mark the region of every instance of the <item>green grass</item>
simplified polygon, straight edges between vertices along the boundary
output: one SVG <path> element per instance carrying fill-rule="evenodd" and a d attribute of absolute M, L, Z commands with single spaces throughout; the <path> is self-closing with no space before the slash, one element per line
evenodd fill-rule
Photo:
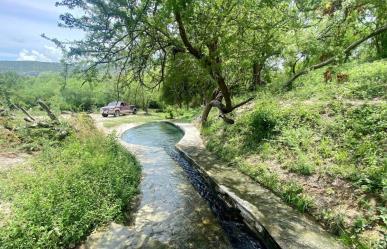
<path fill-rule="evenodd" d="M 279 176 L 274 172 L 270 171 L 266 164 L 259 164 L 253 165 L 246 163 L 237 163 L 237 164 L 240 171 L 248 175 L 258 182 L 263 186 L 270 189 L 279 196 L 283 198 L 283 200 L 297 208 L 300 212 L 305 212 L 309 210 L 314 207 L 314 203 L 311 197 L 303 193 L 303 188 L 297 183 L 293 181 L 285 182 L 280 181 Z"/>
<path fill-rule="evenodd" d="M 46 145 L 38 156 L 26 166 L 20 167 L 1 175 L 0 182 L 0 196 L 3 202 L 11 203 L 9 215 L 4 214 L 0 223 L 0 248 L 63 248 L 74 247 L 97 227 L 112 220 L 123 221 L 130 202 L 137 193 L 140 179 L 140 167 L 133 157 L 125 149 L 121 147 L 113 137 L 105 137 L 93 127 L 92 121 L 84 116 L 80 116 L 75 122 L 78 132 L 74 133 L 59 145 L 55 146 Z"/>
<path fill-rule="evenodd" d="M 189 109 L 169 107 L 165 112 L 156 112 L 155 110 L 151 110 L 146 114 L 142 112 L 135 115 L 129 115 L 117 117 L 108 116 L 110 117 L 103 119 L 103 123 L 104 127 L 109 128 L 115 127 L 123 124 L 132 123 L 142 123 L 159 121 L 169 119 L 167 120 L 172 120 L 176 122 L 190 122 L 198 115 L 201 110 L 200 108 L 193 109 Z"/>
<path fill-rule="evenodd" d="M 236 115 L 236 124 L 227 125 L 213 116 L 202 130 L 206 141 L 207 148 L 277 194 L 286 201 L 300 210 L 320 214 L 317 218 L 328 224 L 335 224 L 331 228 L 344 236 L 352 237 L 350 243 L 355 244 L 359 241 L 357 236 L 365 230 L 380 226 L 386 228 L 385 211 L 370 211 L 374 213 L 364 218 L 368 225 L 362 230 L 356 230 L 356 225 L 350 224 L 342 228 L 336 214 L 328 215 L 320 215 L 324 207 L 316 207 L 313 199 L 301 185 L 290 177 L 281 179 L 276 167 L 280 167 L 282 171 L 295 174 L 301 177 L 312 176 L 316 174 L 331 177 L 338 177 L 349 182 L 363 194 L 374 196 L 374 209 L 381 209 L 386 204 L 387 174 L 387 163 L 385 155 L 385 149 L 387 142 L 387 61 L 383 60 L 370 63 L 358 64 L 348 64 L 334 67 L 335 71 L 349 74 L 349 81 L 342 83 L 322 81 L 324 69 L 318 70 L 300 78 L 294 85 L 294 90 L 287 92 L 278 92 L 274 86 L 270 85 L 258 92 L 254 108 Z"/>
<path fill-rule="evenodd" d="M 103 123 L 104 127 L 109 128 L 110 128 L 121 125 L 121 124 L 134 123 L 141 123 L 159 121 L 165 119 L 165 113 L 148 112 L 150 114 L 140 113 L 133 115 L 128 115 L 124 116 L 116 117 L 109 116 L 109 117 L 103 119 L 102 123 Z"/>

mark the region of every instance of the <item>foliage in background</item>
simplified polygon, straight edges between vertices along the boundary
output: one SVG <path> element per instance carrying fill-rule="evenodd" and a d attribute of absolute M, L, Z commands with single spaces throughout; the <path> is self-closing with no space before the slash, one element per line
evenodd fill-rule
<path fill-rule="evenodd" d="M 206 122 L 211 108 L 216 107 L 221 113 L 221 117 L 228 123 L 233 123 L 232 112 L 253 99 L 249 96 L 239 103 L 234 97 L 255 89 L 273 81 L 275 77 L 281 76 L 285 79 L 295 79 L 301 75 L 320 67 L 314 65 L 340 64 L 349 60 L 382 58 L 385 48 L 384 35 L 387 31 L 385 14 L 386 9 L 384 1 L 367 0 L 317 1 L 255 1 L 251 0 L 187 1 L 180 0 L 156 1 L 101 1 L 85 3 L 77 0 L 61 0 L 56 5 L 67 7 L 71 12 L 60 16 L 61 26 L 69 28 L 76 28 L 88 33 L 83 40 L 70 42 L 61 42 L 56 39 L 50 39 L 65 50 L 68 59 L 85 59 L 88 79 L 98 78 L 104 74 L 97 71 L 100 67 L 108 73 L 117 72 L 119 81 L 123 78 L 129 77 L 146 89 L 154 89 L 166 82 L 163 97 L 167 102 L 179 105 L 195 102 L 203 104 L 202 123 Z M 283 83 L 287 89 L 291 89 L 293 80 Z M 75 9 L 79 10 L 82 14 L 70 13 Z"/>
<path fill-rule="evenodd" d="M 64 70 L 63 69 L 63 65 L 59 63 L 51 62 L 28 61 L 27 61 L 0 61 L 0 73 L 13 72 L 17 73 L 21 75 L 27 75 L 36 76 L 40 74 L 41 73 L 51 72 L 55 72 L 59 73 Z"/>
<path fill-rule="evenodd" d="M 212 93 L 215 83 L 208 75 L 198 64 L 196 61 L 184 54 L 178 54 L 174 55 L 174 58 L 170 60 L 166 69 L 166 76 L 161 89 L 161 98 L 166 104 L 179 106 L 180 109 L 184 105 L 187 107 L 197 107 L 209 100 Z"/>
<path fill-rule="evenodd" d="M 4 106 L 13 108 L 12 104 L 19 104 L 27 109 L 37 107 L 37 100 L 41 99 L 48 103 L 53 110 L 58 111 L 72 111 L 76 112 L 85 111 L 94 111 L 118 98 L 131 104 L 134 104 L 145 110 L 149 107 L 151 102 L 154 107 L 162 109 L 163 103 L 159 99 L 159 90 L 150 91 L 137 82 L 133 81 L 130 78 L 124 79 L 130 83 L 122 85 L 119 81 L 117 90 L 117 79 L 109 78 L 99 82 L 88 82 L 84 84 L 83 79 L 80 75 L 70 74 L 65 80 L 62 74 L 54 73 L 43 73 L 37 76 L 24 76 L 11 72 L 0 74 L 0 104 Z M 117 94 L 118 90 L 119 96 Z"/>

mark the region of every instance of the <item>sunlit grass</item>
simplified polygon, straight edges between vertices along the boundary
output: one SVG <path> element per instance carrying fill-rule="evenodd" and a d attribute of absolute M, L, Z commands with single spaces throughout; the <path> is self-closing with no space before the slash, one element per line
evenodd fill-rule
<path fill-rule="evenodd" d="M 147 114 L 143 113 L 139 113 L 134 115 L 133 114 L 117 117 L 110 116 L 102 119 L 102 124 L 103 122 L 104 127 L 109 128 L 115 127 L 123 124 L 134 123 L 144 123 L 149 122 L 160 121 L 165 119 L 165 113 L 162 113 L 150 112 Z"/>
<path fill-rule="evenodd" d="M 123 221 L 131 199 L 138 193 L 137 189 L 140 179 L 140 167 L 131 154 L 117 143 L 114 137 L 106 137 L 93 126 L 91 121 L 86 115 L 75 120 L 77 132 L 68 137 L 62 144 L 56 147 L 46 145 L 38 156 L 27 165 L 18 167 L 0 176 L 0 183 L 1 203 L 10 203 L 10 210 L 9 214 L 0 213 L 0 248 L 72 248 L 92 232 L 95 228 L 112 220 Z"/>
<path fill-rule="evenodd" d="M 140 112 L 134 115 L 133 114 L 117 117 L 110 116 L 105 118 L 100 117 L 105 128 L 111 128 L 116 127 L 123 124 L 136 123 L 140 123 L 155 122 L 165 120 L 169 120 L 175 122 L 181 122 L 183 123 L 188 122 L 192 122 L 194 118 L 198 116 L 201 110 L 200 108 L 194 109 L 187 109 L 171 108 L 172 112 L 172 118 L 170 112 L 157 112 L 154 110 L 150 110 L 147 114 L 144 112 Z"/>
<path fill-rule="evenodd" d="M 210 120 L 202 130 L 207 142 L 207 148 L 232 165 L 262 185 L 270 189 L 284 200 L 300 210 L 310 212 L 333 232 L 351 238 L 350 244 L 357 244 L 363 231 L 377 231 L 371 227 L 380 224 L 385 225 L 386 212 L 384 207 L 386 186 L 385 148 L 387 133 L 386 117 L 387 113 L 386 92 L 387 74 L 386 59 L 371 63 L 357 64 L 353 63 L 335 67 L 335 71 L 347 73 L 350 77 L 347 82 L 338 83 L 335 78 L 332 82 L 325 83 L 323 79 L 324 68 L 303 76 L 296 82 L 293 90 L 285 92 L 271 90 L 267 88 L 258 90 L 254 105 L 238 114 L 234 125 L 226 125 L 220 120 L 215 118 L 213 112 Z M 323 194 L 310 191 L 304 184 L 320 177 L 343 180 L 354 188 L 357 196 L 374 196 L 372 207 L 368 207 L 366 212 L 360 208 L 356 210 L 364 216 L 359 228 L 354 218 L 337 212 L 333 207 L 315 205 L 314 198 L 321 198 Z M 378 243 L 367 238 L 363 238 L 365 244 Z M 335 186 L 331 186 L 327 191 L 336 191 Z"/>

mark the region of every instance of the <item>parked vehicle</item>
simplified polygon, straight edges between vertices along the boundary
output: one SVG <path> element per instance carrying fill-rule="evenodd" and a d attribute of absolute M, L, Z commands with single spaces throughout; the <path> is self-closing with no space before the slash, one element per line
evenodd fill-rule
<path fill-rule="evenodd" d="M 121 101 L 114 101 L 108 104 L 108 105 L 101 108 L 101 113 L 103 117 L 107 117 L 109 115 L 113 115 L 116 117 L 122 115 L 131 114 L 135 114 L 137 113 L 137 109 L 135 105 L 129 105 L 125 102 Z"/>

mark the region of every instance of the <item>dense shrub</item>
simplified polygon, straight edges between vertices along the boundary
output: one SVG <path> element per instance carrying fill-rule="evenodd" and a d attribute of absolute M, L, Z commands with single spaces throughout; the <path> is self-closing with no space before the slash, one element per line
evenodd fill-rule
<path fill-rule="evenodd" d="M 150 102 L 149 100 L 148 107 L 148 108 L 153 109 L 162 109 L 163 107 L 163 105 L 159 102 L 155 100 L 151 100 Z"/>
<path fill-rule="evenodd" d="M 129 203 L 136 193 L 140 177 L 140 168 L 134 158 L 111 137 L 106 138 L 97 132 L 86 119 L 79 119 L 77 123 L 77 129 L 81 129 L 77 135 L 73 135 L 59 147 L 45 147 L 42 153 L 27 167 L 12 171 L 4 179 L 0 179 L 0 190 L 2 199 L 11 203 L 11 215 L 4 224 L 0 224 L 0 248 L 63 248 L 72 247 L 82 240 L 96 227 L 111 220 L 122 220 Z"/>
<path fill-rule="evenodd" d="M 271 137 L 275 134 L 275 129 L 277 125 L 278 119 L 278 117 L 272 108 L 273 108 L 273 105 L 267 105 L 263 106 L 264 105 L 260 106 L 251 114 L 249 118 L 250 120 L 249 124 L 248 124 L 251 130 L 252 136 L 251 138 L 257 143 L 258 143 L 265 139 L 269 139 Z"/>

